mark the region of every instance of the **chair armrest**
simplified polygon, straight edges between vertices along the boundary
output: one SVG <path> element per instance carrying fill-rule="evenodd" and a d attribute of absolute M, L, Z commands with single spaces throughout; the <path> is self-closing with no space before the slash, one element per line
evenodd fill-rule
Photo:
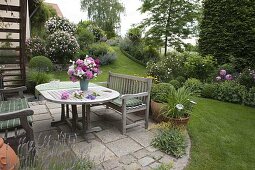
<path fill-rule="evenodd" d="M 145 97 L 149 95 L 149 93 L 147 92 L 143 92 L 141 93 L 131 94 L 127 94 L 121 95 L 121 97 L 119 98 L 124 99 L 128 99 L 138 97 Z"/>
<path fill-rule="evenodd" d="M 9 120 L 12 119 L 25 117 L 30 116 L 34 114 L 34 111 L 30 109 L 25 109 L 21 110 L 12 112 L 2 113 L 0 115 L 0 120 L 3 121 Z"/>
<path fill-rule="evenodd" d="M 0 89 L 0 93 L 3 94 L 14 93 L 18 93 L 21 98 L 24 98 L 24 96 L 23 92 L 28 89 L 27 88 L 26 86 L 20 86 L 22 87 L 12 88 L 4 89 Z"/>

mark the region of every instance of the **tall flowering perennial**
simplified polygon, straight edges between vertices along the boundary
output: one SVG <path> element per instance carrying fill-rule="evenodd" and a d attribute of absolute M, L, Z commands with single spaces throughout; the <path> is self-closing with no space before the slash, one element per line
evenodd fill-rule
<path fill-rule="evenodd" d="M 26 53 L 29 57 L 40 56 L 42 55 L 43 57 L 46 53 L 45 43 L 41 38 L 37 37 L 32 37 L 34 38 L 31 38 L 27 40 L 26 41 Z"/>
<path fill-rule="evenodd" d="M 75 37 L 67 32 L 63 31 L 57 31 L 52 34 L 48 36 L 47 41 L 47 53 L 50 58 L 55 62 L 62 63 L 66 63 L 64 62 L 68 61 L 73 58 L 73 56 L 79 49 L 80 48 L 78 43 Z"/>
<path fill-rule="evenodd" d="M 53 17 L 51 18 L 45 23 L 45 27 L 47 31 L 47 33 L 51 34 L 57 31 L 65 31 L 73 35 L 74 35 L 74 34 L 76 30 L 76 28 L 75 24 L 72 23 L 67 20 L 68 19 L 57 17 Z"/>
<path fill-rule="evenodd" d="M 227 71 L 223 69 L 219 71 L 219 75 L 216 77 L 216 81 L 233 80 L 233 76 L 231 74 L 227 74 Z"/>
<path fill-rule="evenodd" d="M 95 60 L 91 57 L 87 56 L 84 60 L 79 59 L 75 62 L 74 60 L 72 64 L 69 68 L 67 72 L 69 76 L 71 81 L 74 82 L 79 81 L 77 80 L 85 79 L 89 80 L 94 78 L 98 76 L 99 72 L 100 61 L 97 59 Z"/>

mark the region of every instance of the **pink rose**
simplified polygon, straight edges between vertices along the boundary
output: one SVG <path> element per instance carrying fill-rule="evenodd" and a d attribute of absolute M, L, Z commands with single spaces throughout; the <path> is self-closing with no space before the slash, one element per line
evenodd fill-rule
<path fill-rule="evenodd" d="M 88 68 L 86 68 L 88 67 L 84 65 L 83 67 L 82 65 L 82 69 L 85 73 L 86 72 Z"/>
<path fill-rule="evenodd" d="M 98 72 L 98 68 L 94 68 L 91 70 L 97 73 Z"/>
<path fill-rule="evenodd" d="M 88 71 L 90 70 L 86 71 L 86 74 L 85 72 L 87 79 L 92 79 L 93 78 L 93 74 L 92 71 Z"/>
<path fill-rule="evenodd" d="M 100 60 L 98 59 L 96 59 L 95 62 L 96 65 L 100 65 Z"/>

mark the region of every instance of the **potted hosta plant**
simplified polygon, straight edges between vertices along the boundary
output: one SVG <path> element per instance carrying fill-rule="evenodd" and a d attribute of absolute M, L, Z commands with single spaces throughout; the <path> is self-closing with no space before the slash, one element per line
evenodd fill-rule
<path fill-rule="evenodd" d="M 190 101 L 191 93 L 189 89 L 184 87 L 182 87 L 176 90 L 175 88 L 171 88 L 168 94 L 168 99 L 166 105 L 163 105 L 162 109 L 161 107 L 161 114 L 171 122 L 177 126 L 182 125 L 186 126 L 189 120 L 190 116 L 192 112 L 193 106 L 197 103 L 191 100 Z"/>
<path fill-rule="evenodd" d="M 152 118 L 155 122 L 159 122 L 158 123 L 163 121 L 167 121 L 165 117 L 163 117 L 161 113 L 161 109 L 163 106 L 164 104 L 165 106 L 168 100 L 168 96 L 169 92 L 173 86 L 171 84 L 167 83 L 157 83 L 159 84 L 154 84 L 151 91 L 151 106 Z"/>
<path fill-rule="evenodd" d="M 69 67 L 68 74 L 70 76 L 70 80 L 73 82 L 81 81 L 80 82 L 80 88 L 83 92 L 84 91 L 88 90 L 88 86 L 89 80 L 90 80 L 98 76 L 99 72 L 99 66 L 100 62 L 97 58 L 95 61 L 92 57 L 87 56 L 84 60 L 79 59 L 75 62 L 76 61 L 72 61 L 72 65 Z"/>

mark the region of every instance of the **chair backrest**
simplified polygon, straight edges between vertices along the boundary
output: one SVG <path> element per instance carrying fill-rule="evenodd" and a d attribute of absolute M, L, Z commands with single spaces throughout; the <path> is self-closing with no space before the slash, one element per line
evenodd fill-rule
<path fill-rule="evenodd" d="M 107 81 L 108 88 L 118 91 L 121 94 L 133 94 L 137 93 L 146 92 L 150 93 L 152 84 L 152 79 L 150 78 L 145 78 L 134 76 L 120 74 L 109 72 L 108 83 Z"/>

